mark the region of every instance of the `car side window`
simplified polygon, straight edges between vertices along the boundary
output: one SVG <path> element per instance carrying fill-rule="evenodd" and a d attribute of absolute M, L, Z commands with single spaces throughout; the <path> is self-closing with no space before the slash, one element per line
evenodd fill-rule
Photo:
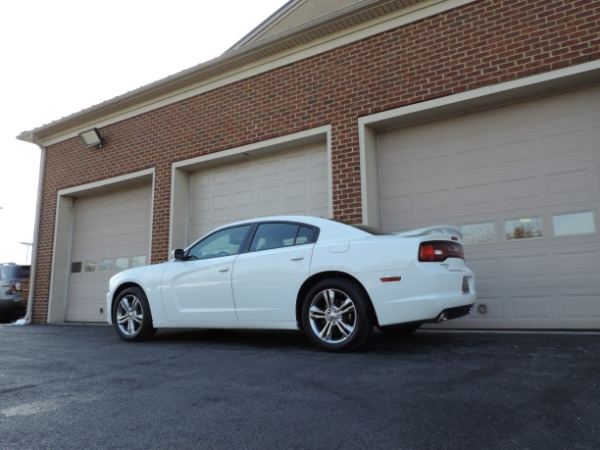
<path fill-rule="evenodd" d="M 309 243 L 311 243 L 314 232 L 313 228 L 290 223 L 265 223 L 258 226 L 250 247 L 250 252 L 265 250 Z"/>
<path fill-rule="evenodd" d="M 250 224 L 220 230 L 208 236 L 199 242 L 188 251 L 187 256 L 188 259 L 196 259 L 201 260 L 233 255 L 237 254 L 241 251 L 243 243 L 247 234 L 251 227 Z"/>
<path fill-rule="evenodd" d="M 301 226 L 295 241 L 295 245 L 299 245 L 303 244 L 312 243 L 314 242 L 315 230 L 314 228 L 305 226 Z"/>

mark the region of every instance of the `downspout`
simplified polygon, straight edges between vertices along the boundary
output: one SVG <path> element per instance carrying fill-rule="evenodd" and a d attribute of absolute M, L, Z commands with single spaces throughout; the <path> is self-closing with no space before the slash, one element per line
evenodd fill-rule
<path fill-rule="evenodd" d="M 39 241 L 39 236 L 41 212 L 44 175 L 45 168 L 46 150 L 41 144 L 37 144 L 41 151 L 40 160 L 38 179 L 38 187 L 35 218 L 34 231 L 34 235 L 31 260 L 31 265 L 28 301 L 25 319 L 25 323 L 28 325 L 33 322 L 33 301 L 35 289 L 35 285 L 37 261 L 37 257 Z"/>

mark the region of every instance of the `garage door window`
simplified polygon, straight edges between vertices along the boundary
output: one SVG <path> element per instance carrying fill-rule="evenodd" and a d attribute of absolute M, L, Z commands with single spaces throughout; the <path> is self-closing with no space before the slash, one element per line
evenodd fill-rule
<path fill-rule="evenodd" d="M 553 219 L 554 235 L 558 237 L 563 236 L 570 236 L 590 234 L 594 234 L 596 230 L 593 211 L 588 211 L 586 212 L 582 212 L 554 215 Z"/>
<path fill-rule="evenodd" d="M 141 267 L 146 265 L 146 256 L 136 256 L 132 257 L 132 266 L 133 268 L 137 267 Z"/>
<path fill-rule="evenodd" d="M 100 271 L 108 271 L 112 270 L 112 259 L 102 259 L 100 263 Z"/>
<path fill-rule="evenodd" d="M 116 270 L 120 271 L 123 270 L 127 269 L 129 266 L 129 258 L 123 257 L 116 259 Z"/>
<path fill-rule="evenodd" d="M 468 245 L 492 243 L 496 243 L 497 241 L 495 222 L 485 222 L 483 223 L 467 224 L 461 226 L 461 232 L 463 236 L 464 243 Z"/>
<path fill-rule="evenodd" d="M 528 217 L 516 219 L 506 220 L 505 223 L 506 239 L 511 240 L 541 238 L 544 236 L 543 229 L 543 221 L 541 217 Z"/>

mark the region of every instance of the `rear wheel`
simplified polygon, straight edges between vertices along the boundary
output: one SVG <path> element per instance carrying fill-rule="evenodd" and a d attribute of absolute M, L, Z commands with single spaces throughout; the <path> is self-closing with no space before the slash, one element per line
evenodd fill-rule
<path fill-rule="evenodd" d="M 112 315 L 112 321 L 120 337 L 127 341 L 141 341 L 146 340 L 152 337 L 156 330 L 153 326 L 150 308 L 146 297 L 142 289 L 136 287 L 132 287 L 126 289 L 120 293 L 113 308 Z"/>
<path fill-rule="evenodd" d="M 373 324 L 369 313 L 368 300 L 365 294 L 353 283 L 343 279 L 327 279 L 318 283 L 309 291 L 304 300 L 302 311 L 302 322 L 304 331 L 309 340 L 318 347 L 330 351 L 344 352 L 354 350 L 366 342 L 373 328 Z"/>

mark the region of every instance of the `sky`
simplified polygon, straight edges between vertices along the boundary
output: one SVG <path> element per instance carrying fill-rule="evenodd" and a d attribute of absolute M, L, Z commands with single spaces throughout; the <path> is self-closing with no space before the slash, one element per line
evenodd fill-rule
<path fill-rule="evenodd" d="M 1 57 L 0 88 L 0 262 L 30 263 L 36 212 L 41 149 L 37 146 L 15 139 L 21 132 L 33 129 L 212 59 L 220 55 L 287 2 L 287 0 L 237 0 L 223 1 L 201 0 L 106 0 L 100 1 L 64 0 L 19 0 L 2 2 L 0 6 L 0 53 Z"/>

